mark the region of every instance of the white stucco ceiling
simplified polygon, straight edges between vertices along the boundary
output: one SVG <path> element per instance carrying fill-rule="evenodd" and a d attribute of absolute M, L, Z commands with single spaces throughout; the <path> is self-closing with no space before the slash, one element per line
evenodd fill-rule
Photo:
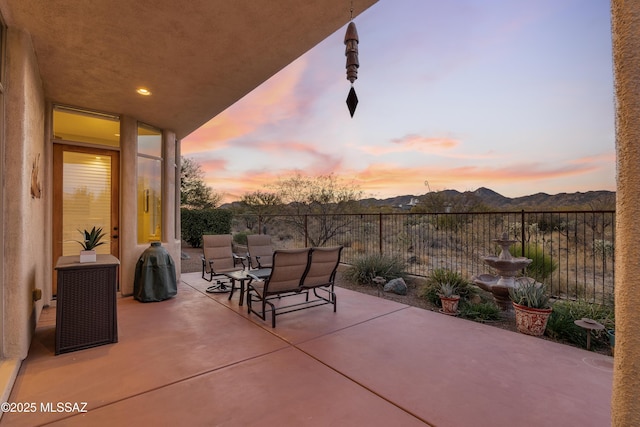
<path fill-rule="evenodd" d="M 184 137 L 235 102 L 349 21 L 351 2 L 347 0 L 186 0 L 0 0 L 3 4 L 4 18 L 8 26 L 27 32 L 31 35 L 47 98 L 54 102 L 112 113 L 129 115 L 149 124 L 175 131 L 179 138 Z M 354 16 L 378 0 L 353 0 Z M 135 90 L 143 85 L 154 93 L 147 97 L 139 96 Z"/>

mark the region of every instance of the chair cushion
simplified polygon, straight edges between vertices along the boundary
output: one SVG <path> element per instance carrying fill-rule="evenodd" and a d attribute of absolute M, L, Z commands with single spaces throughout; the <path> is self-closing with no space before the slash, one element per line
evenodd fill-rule
<path fill-rule="evenodd" d="M 307 267 L 308 260 L 310 249 L 305 248 L 303 249 L 279 250 L 274 252 L 273 259 L 273 265 L 271 275 L 266 279 L 265 292 L 266 295 L 291 291 L 299 291 L 302 280 Z"/>
<path fill-rule="evenodd" d="M 339 247 L 321 248 L 313 248 L 310 255 L 310 262 L 309 269 L 302 285 L 303 288 L 311 288 L 321 286 L 326 286 L 332 284 L 335 277 L 335 272 L 339 264 L 342 247 L 338 246 Z"/>
<path fill-rule="evenodd" d="M 240 270 L 242 268 L 237 268 L 234 262 L 232 250 L 232 235 L 203 235 L 203 256 L 206 261 L 205 264 L 205 270 L 208 274 L 210 271 L 210 266 L 209 261 L 213 261 L 213 269 L 214 273 L 221 273 Z"/>
<path fill-rule="evenodd" d="M 250 262 L 253 267 L 257 267 L 258 263 L 255 257 L 260 257 L 260 267 L 272 267 L 272 259 L 274 250 L 273 249 L 271 237 L 270 235 L 247 235 L 247 245 L 250 258 Z"/>

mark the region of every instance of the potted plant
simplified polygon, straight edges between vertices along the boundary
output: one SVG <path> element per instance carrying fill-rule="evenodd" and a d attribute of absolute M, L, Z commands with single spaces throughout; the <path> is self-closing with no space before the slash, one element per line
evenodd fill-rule
<path fill-rule="evenodd" d="M 614 356 L 615 338 L 615 330 L 613 329 L 609 329 L 606 331 L 607 337 L 608 335 L 611 350 L 612 356 Z"/>
<path fill-rule="evenodd" d="M 544 334 L 548 320 L 552 310 L 547 293 L 546 285 L 538 283 L 531 279 L 523 278 L 526 280 L 519 280 L 514 287 L 509 289 L 509 293 L 515 312 L 516 325 L 519 332 L 535 336 L 541 336 Z"/>
<path fill-rule="evenodd" d="M 78 230 L 82 235 L 84 240 L 80 241 L 76 241 L 81 245 L 83 249 L 80 253 L 80 263 L 89 262 L 96 262 L 96 253 L 95 248 L 106 243 L 101 241 L 106 233 L 102 233 L 102 228 L 97 228 L 94 226 L 91 231 L 85 230 L 84 231 Z"/>
<path fill-rule="evenodd" d="M 457 293 L 457 285 L 446 282 L 448 283 L 441 283 L 438 295 L 440 299 L 442 306 L 442 313 L 453 315 L 457 314 L 460 297 Z"/>

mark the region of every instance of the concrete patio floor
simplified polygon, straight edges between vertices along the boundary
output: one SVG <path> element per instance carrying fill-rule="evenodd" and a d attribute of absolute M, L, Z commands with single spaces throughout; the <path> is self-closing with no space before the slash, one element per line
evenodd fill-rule
<path fill-rule="evenodd" d="M 275 329 L 240 306 L 237 292 L 229 302 L 226 294 L 208 294 L 204 291 L 209 284 L 196 273 L 183 274 L 176 298 L 158 303 L 141 303 L 130 298 L 118 298 L 119 343 L 54 356 L 55 308 L 45 309 L 11 394 L 10 402 L 35 403 L 36 413 L 4 413 L 0 426 L 72 425 L 92 426 L 133 425 L 244 426 L 404 426 L 421 425 L 444 426 L 610 426 L 610 405 L 613 369 L 613 358 L 584 350 L 338 288 L 338 311 L 334 313 L 329 305 L 280 316 Z M 48 402 L 86 403 L 86 413 L 42 412 Z"/>

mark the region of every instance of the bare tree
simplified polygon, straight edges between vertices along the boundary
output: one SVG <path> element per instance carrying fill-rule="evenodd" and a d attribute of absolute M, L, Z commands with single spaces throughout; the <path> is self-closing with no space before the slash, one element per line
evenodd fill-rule
<path fill-rule="evenodd" d="M 342 214 L 356 212 L 363 193 L 355 184 L 342 180 L 331 174 L 314 177 L 307 177 L 299 173 L 293 176 L 281 179 L 270 186 L 286 205 L 289 213 L 293 214 L 292 224 L 299 233 L 307 236 L 312 246 L 323 246 L 331 239 L 347 232 L 350 224 L 349 217 Z M 305 214 L 308 220 L 305 224 Z"/>

